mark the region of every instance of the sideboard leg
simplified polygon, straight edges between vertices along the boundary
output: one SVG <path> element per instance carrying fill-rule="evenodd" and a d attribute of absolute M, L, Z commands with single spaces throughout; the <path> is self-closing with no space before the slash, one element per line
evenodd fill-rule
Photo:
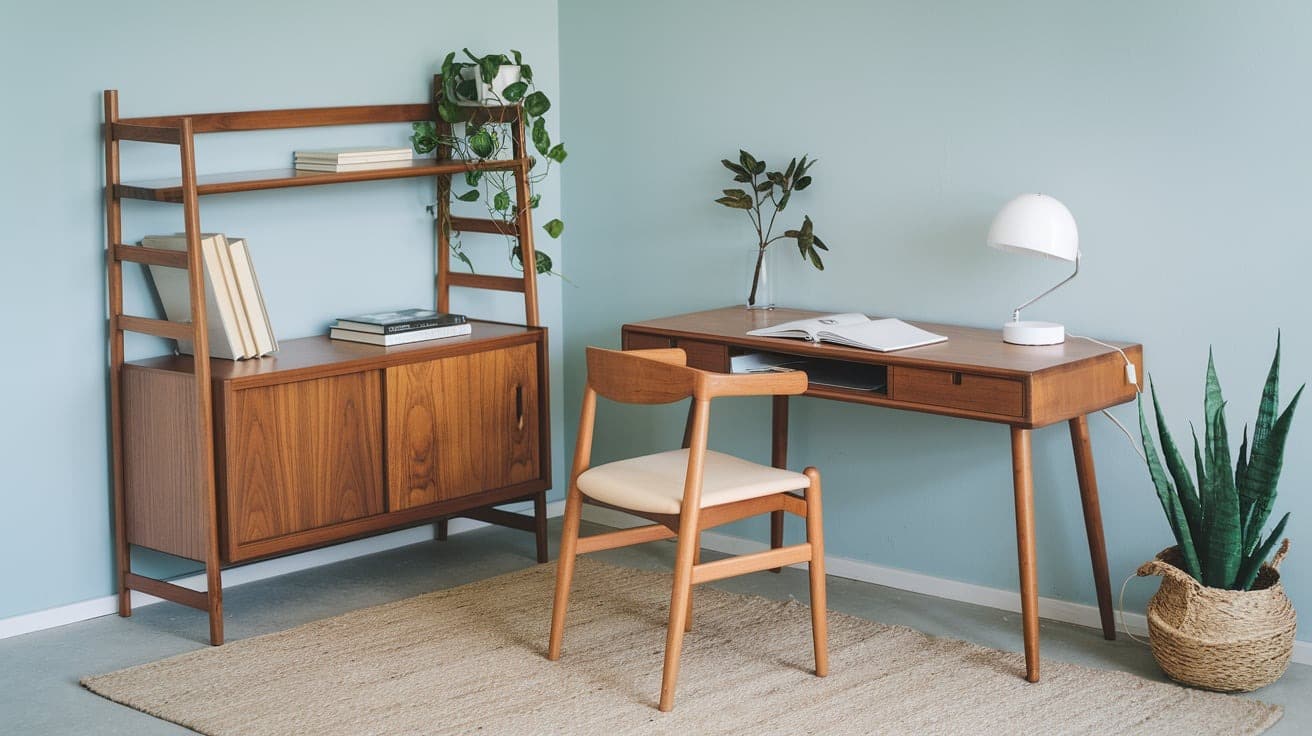
<path fill-rule="evenodd" d="M 218 646 L 224 644 L 224 630 L 222 596 L 221 567 L 217 558 L 213 558 L 206 563 L 207 581 L 207 598 L 210 636 L 210 641 L 213 646 Z"/>
<path fill-rule="evenodd" d="M 1104 638 L 1115 641 L 1116 635 L 1105 540 L 1087 417 L 1083 415 L 1068 421 L 1069 425 L 1088 541 L 1093 570 L 1095 586 Z"/>
<path fill-rule="evenodd" d="M 1011 427 L 1011 440 L 1020 587 L 1026 669 L 1026 681 L 1039 682 L 1039 636 L 1038 591 L 1033 491 L 1031 431 L 1023 428 Z"/>
<path fill-rule="evenodd" d="M 787 468 L 787 455 L 789 412 L 789 398 L 786 394 L 772 397 L 772 465 L 777 468 Z M 785 511 L 773 511 L 771 515 L 771 525 L 770 540 L 771 548 L 783 547 Z M 771 572 L 780 573 L 783 568 L 771 568 Z"/>
<path fill-rule="evenodd" d="M 448 519 L 444 518 L 436 521 L 436 537 L 437 541 L 446 541 L 448 534 Z"/>
<path fill-rule="evenodd" d="M 541 491 L 534 498 L 534 531 L 536 539 L 536 550 L 538 563 L 546 563 L 549 558 L 547 524 L 547 510 L 546 491 Z"/>

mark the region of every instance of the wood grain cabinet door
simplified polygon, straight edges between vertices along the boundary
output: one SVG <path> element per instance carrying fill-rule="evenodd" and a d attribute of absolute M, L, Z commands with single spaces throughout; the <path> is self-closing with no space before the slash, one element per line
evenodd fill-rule
<path fill-rule="evenodd" d="M 383 513 L 381 372 L 366 372 L 233 391 L 225 415 L 227 422 L 224 477 L 230 559 L 269 553 L 268 544 L 242 550 L 244 545 Z"/>
<path fill-rule="evenodd" d="M 397 511 L 504 487 L 539 477 L 537 344 L 530 344 L 394 367 L 386 370 L 388 494 L 389 511 Z"/>

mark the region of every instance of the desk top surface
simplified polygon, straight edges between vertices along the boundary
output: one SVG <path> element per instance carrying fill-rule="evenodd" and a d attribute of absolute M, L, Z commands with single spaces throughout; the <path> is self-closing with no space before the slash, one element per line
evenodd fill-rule
<path fill-rule="evenodd" d="M 1004 343 L 999 330 L 907 321 L 919 327 L 949 337 L 946 342 L 889 352 L 880 352 L 789 338 L 747 336 L 748 331 L 795 320 L 812 318 L 830 313 L 784 308 L 768 310 L 750 310 L 737 306 L 704 311 L 627 324 L 625 328 L 674 335 L 692 339 L 717 339 L 737 345 L 763 350 L 884 364 L 963 368 L 981 368 L 996 372 L 1028 374 L 1058 369 L 1092 359 L 1104 358 L 1115 350 L 1084 339 L 1070 337 L 1062 344 L 1047 346 L 1021 346 Z M 1140 348 L 1136 343 L 1106 342 L 1126 350 Z"/>

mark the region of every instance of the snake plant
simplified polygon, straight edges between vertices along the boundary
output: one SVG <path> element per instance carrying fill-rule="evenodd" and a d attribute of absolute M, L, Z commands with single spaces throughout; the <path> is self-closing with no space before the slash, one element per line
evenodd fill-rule
<path fill-rule="evenodd" d="M 1140 396 L 1139 419 L 1147 465 L 1158 496 L 1177 541 L 1185 571 L 1205 586 L 1235 590 L 1250 590 L 1264 562 L 1284 530 L 1290 514 L 1284 514 L 1268 536 L 1261 534 L 1273 508 L 1290 423 L 1304 387 L 1300 388 L 1283 412 L 1277 413 L 1280 358 L 1280 339 L 1266 380 L 1251 441 L 1245 424 L 1237 460 L 1232 471 L 1230 447 L 1224 412 L 1225 404 L 1210 349 L 1204 403 L 1205 417 L 1203 442 L 1193 431 L 1196 482 L 1169 431 L 1153 386 L 1152 401 L 1163 456 L 1159 455 Z"/>

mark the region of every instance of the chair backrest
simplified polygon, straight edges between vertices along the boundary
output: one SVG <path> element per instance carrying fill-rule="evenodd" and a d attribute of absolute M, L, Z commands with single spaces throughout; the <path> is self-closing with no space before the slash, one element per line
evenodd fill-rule
<path fill-rule="evenodd" d="M 627 351 L 616 351 L 588 346 L 586 353 L 588 387 L 607 399 L 627 404 L 669 404 L 692 396 L 697 382 L 698 370 L 686 367 L 686 353 L 679 348 Z"/>

